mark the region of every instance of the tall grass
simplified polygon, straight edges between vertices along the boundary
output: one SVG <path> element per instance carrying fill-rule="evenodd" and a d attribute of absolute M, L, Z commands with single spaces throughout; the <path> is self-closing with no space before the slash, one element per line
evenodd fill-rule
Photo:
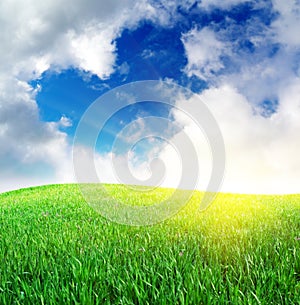
<path fill-rule="evenodd" d="M 220 194 L 215 202 L 203 213 L 197 209 L 202 193 L 195 193 L 188 205 L 174 217 L 158 225 L 145 227 L 131 227 L 110 222 L 103 218 L 87 205 L 76 185 L 55 185 L 27 189 L 0 194 L 0 304 L 186 304 L 300 304 L 300 195 L 278 196 L 263 196 Z M 155 201 L 169 194 L 170 190 L 158 189 L 151 196 L 141 193 L 137 197 L 131 197 L 132 204 L 142 198 Z M 110 192 L 120 199 L 128 198 L 130 193 L 125 186 L 108 186 Z"/>

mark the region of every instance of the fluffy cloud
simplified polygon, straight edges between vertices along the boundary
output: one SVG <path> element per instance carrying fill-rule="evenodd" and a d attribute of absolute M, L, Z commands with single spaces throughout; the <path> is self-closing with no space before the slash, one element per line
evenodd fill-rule
<path fill-rule="evenodd" d="M 80 182 L 87 183 L 96 183 L 100 182 L 109 183 L 117 183 L 135 185 L 162 186 L 169 186 L 176 187 L 179 183 L 181 168 L 180 158 L 177 154 L 176 150 L 171 146 L 168 146 L 165 151 L 162 152 L 153 157 L 153 151 L 149 151 L 149 154 L 147 160 L 142 162 L 136 162 L 135 158 L 141 158 L 135 154 L 133 150 L 125 154 L 104 153 L 100 154 L 85 146 L 77 146 L 73 149 L 76 179 Z M 176 175 L 174 175 L 174 170 L 176 170 Z M 160 160 L 157 159 L 158 155 Z M 165 159 L 167 156 L 168 160 Z"/>
<path fill-rule="evenodd" d="M 0 59 L 2 67 L 13 69 L 17 77 L 28 78 L 38 77 L 44 71 L 49 68 L 63 69 L 72 66 L 96 74 L 101 78 L 108 77 L 114 68 L 115 52 L 114 40 L 124 27 L 135 27 L 141 18 L 153 18 L 160 22 L 164 22 L 163 17 L 155 18 L 155 8 L 143 1 L 138 4 L 131 0 L 123 1 L 90 1 L 88 6 L 84 0 L 68 1 L 62 6 L 60 1 L 45 1 L 41 3 L 30 1 L 24 2 L 16 0 L 12 1 L 2 1 L 0 5 L 1 23 L 2 30 L 0 35 L 1 41 Z"/>
<path fill-rule="evenodd" d="M 50 182 L 72 181 L 71 147 L 67 135 L 63 130 L 72 123 L 63 116 L 59 122 L 41 122 L 35 98 L 38 88 L 32 88 L 29 84 L 30 80 L 38 78 L 47 70 L 59 71 L 72 67 L 94 74 L 103 79 L 107 78 L 115 71 L 116 49 L 115 40 L 125 27 L 135 28 L 140 20 L 149 19 L 164 26 L 176 23 L 178 5 L 186 9 L 194 5 L 194 1 L 179 2 L 173 1 L 116 1 L 100 1 L 66 0 L 63 5 L 57 0 L 34 1 L 6 0 L 0 2 L 0 68 L 0 191 L 21 186 Z M 206 81 L 210 87 L 201 94 L 220 124 L 224 136 L 227 153 L 227 172 L 223 190 L 251 192 L 298 192 L 297 180 L 300 174 L 299 155 L 300 148 L 297 139 L 300 129 L 299 123 L 300 87 L 299 41 L 300 10 L 298 1 L 273 0 L 273 11 L 279 14 L 271 23 L 270 27 L 264 23 L 264 18 L 248 19 L 243 26 L 227 17 L 225 27 L 212 24 L 203 28 L 194 28 L 181 35 L 188 61 L 185 71 L 188 76 L 196 76 Z M 176 112 L 174 119 L 185 126 L 183 131 L 193 139 L 199 157 L 201 174 L 199 188 L 203 189 L 210 173 L 211 158 L 205 137 L 199 136 L 199 129 Z M 164 185 L 175 186 L 181 173 L 180 163 L 173 148 L 167 145 L 158 154 L 163 161 L 168 174 L 165 178 Z M 116 182 L 114 173 L 108 164 L 112 157 L 108 155 L 96 155 L 97 169 L 101 169 L 100 175 L 110 182 Z M 246 2 L 241 0 L 213 1 L 202 0 L 198 7 L 205 10 L 219 8 L 227 10 L 232 6 Z M 261 116 L 261 103 L 266 100 L 275 101 L 278 105 L 273 114 L 267 117 Z M 147 179 L 149 172 L 146 162 L 139 165 L 129 162 L 132 171 L 142 179 Z M 126 169 L 127 156 L 119 156 L 115 159 L 122 169 Z M 251 45 L 251 50 L 240 47 L 245 42 Z M 176 143 L 181 135 L 177 134 L 170 139 Z M 160 171 L 160 163 L 152 165 Z M 153 158 L 150 151 L 149 159 Z M 254 4 L 259 7 L 259 1 Z"/>
<path fill-rule="evenodd" d="M 185 70 L 188 76 L 196 75 L 200 78 L 205 80 L 209 79 L 213 75 L 224 67 L 222 61 L 220 57 L 225 53 L 226 49 L 226 45 L 222 42 L 217 39 L 214 31 L 206 27 L 198 31 L 196 28 L 182 35 L 182 41 L 184 45 L 188 63 Z"/>
<path fill-rule="evenodd" d="M 118 1 L 87 1 L 79 0 L 62 2 L 57 0 L 48 0 L 40 2 L 33 1 L 6 0 L 0 2 L 0 24 L 1 28 L 0 37 L 1 42 L 0 55 L 0 154 L 1 163 L 0 191 L 27 185 L 55 181 L 72 181 L 71 147 L 66 133 L 61 130 L 70 126 L 70 121 L 64 117 L 58 122 L 42 122 L 39 115 L 39 110 L 35 100 L 36 91 L 42 88 L 32 88 L 28 83 L 33 79 L 37 79 L 47 70 L 59 71 L 72 67 L 94 74 L 103 79 L 108 78 L 115 68 L 116 48 L 114 41 L 125 27 L 134 28 L 141 19 L 151 19 L 159 23 L 164 24 L 168 22 L 169 17 L 165 10 L 161 14 L 157 14 L 157 9 L 145 0 L 137 2 L 132 0 Z M 41 177 L 41 173 L 45 173 L 45 177 Z"/>
<path fill-rule="evenodd" d="M 199 7 L 209 10 L 215 8 L 228 9 L 236 5 L 248 2 L 250 2 L 250 0 L 201 0 L 200 4 L 199 2 Z"/>
<path fill-rule="evenodd" d="M 207 89 L 200 94 L 200 99 L 205 102 L 215 117 L 221 129 L 224 139 L 226 150 L 226 172 L 222 190 L 228 192 L 257 193 L 291 193 L 299 191 L 300 161 L 299 155 L 300 147 L 300 142 L 297 138 L 300 131 L 300 79 L 296 78 L 280 92 L 280 105 L 278 110 L 270 119 L 254 113 L 246 98 L 230 85 L 224 85 L 220 87 Z M 180 116 L 175 116 L 176 122 L 184 124 L 187 135 L 192 139 L 200 157 L 203 182 L 207 182 L 211 173 L 206 165 L 212 162 L 210 154 L 202 152 L 207 143 L 199 138 L 201 131 Z M 191 99 L 187 101 L 178 101 L 177 106 L 181 107 L 182 103 L 190 103 L 190 109 L 197 108 L 199 103 L 198 99 Z M 198 185 L 199 189 L 204 189 L 204 183 Z M 173 175 L 178 175 L 174 169 Z"/>
<path fill-rule="evenodd" d="M 44 123 L 39 120 L 38 108 L 34 99 L 35 93 L 27 83 L 13 79 L 2 78 L 0 87 L 0 148 L 1 171 L 0 178 L 0 191 L 16 187 L 34 184 L 49 183 L 55 181 L 63 181 L 70 178 L 70 174 L 71 166 L 68 155 L 69 150 L 66 133 L 59 131 L 59 125 L 65 125 L 69 122 L 64 117 L 59 123 Z"/>
<path fill-rule="evenodd" d="M 287 0 L 288 1 L 272 0 L 274 8 L 279 14 L 278 18 L 276 20 L 272 25 L 274 31 L 276 36 L 276 38 L 279 42 L 291 47 L 295 47 L 295 46 L 299 47 L 300 43 L 300 39 L 298 30 L 300 22 L 300 5 L 299 1 Z"/>
<path fill-rule="evenodd" d="M 212 24 L 207 28 L 190 31 L 182 36 L 188 62 L 185 70 L 188 75 L 192 74 L 209 81 L 210 88 L 201 93 L 201 97 L 211 109 L 220 125 L 225 141 L 227 157 L 227 171 L 223 190 L 228 191 L 255 192 L 299 192 L 299 186 L 298 182 L 300 163 L 299 155 L 300 147 L 300 141 L 296 138 L 299 131 L 300 103 L 299 79 L 300 63 L 300 42 L 297 30 L 300 25 L 300 5 L 298 1 L 275 1 L 273 3 L 273 11 L 278 15 L 272 19 L 270 27 L 265 24 L 265 20 L 261 17 L 250 18 L 244 22 L 242 27 L 236 22 L 227 17 L 226 27 Z M 219 1 L 202 1 L 201 6 L 207 8 L 214 6 L 225 8 Z M 265 113 L 263 108 L 264 102 L 274 102 L 273 111 Z M 224 6 L 236 4 L 241 1 L 224 1 Z M 260 2 L 255 2 L 256 7 L 262 6 Z M 191 131 L 190 136 L 195 134 Z"/>
<path fill-rule="evenodd" d="M 300 42 L 297 30 L 300 25 L 300 4 L 295 1 L 284 2 L 274 0 L 273 6 L 264 5 L 260 2 L 251 3 L 255 8 L 267 10 L 260 14 L 252 16 L 240 23 L 228 17 L 219 25 L 213 23 L 204 28 L 192 30 L 182 35 L 183 42 L 188 62 L 185 69 L 186 75 L 194 75 L 207 81 L 209 85 L 218 86 L 225 84 L 230 84 L 243 94 L 254 107 L 259 107 L 265 101 L 277 102 L 281 89 L 295 77 L 299 77 L 300 65 Z M 236 5 L 238 1 L 224 1 L 224 5 Z M 218 0 L 209 3 L 222 7 Z M 274 17 L 266 21 L 266 14 Z M 202 1 L 202 6 L 206 3 Z"/>

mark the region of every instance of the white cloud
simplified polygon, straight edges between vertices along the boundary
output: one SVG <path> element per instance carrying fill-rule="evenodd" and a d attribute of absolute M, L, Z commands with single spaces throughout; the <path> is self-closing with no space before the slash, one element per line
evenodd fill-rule
<path fill-rule="evenodd" d="M 251 0 L 201 0 L 200 4 L 199 2 L 199 7 L 209 10 L 214 8 L 229 9 L 233 6 L 248 2 L 251 2 Z"/>
<path fill-rule="evenodd" d="M 3 30 L 0 35 L 2 43 L 0 53 L 2 61 L 9 67 L 13 68 L 16 76 L 25 80 L 38 76 L 52 65 L 59 69 L 73 66 L 96 74 L 101 78 L 105 78 L 112 72 L 115 58 L 115 46 L 113 41 L 117 36 L 121 28 L 127 20 L 129 13 L 128 9 L 133 7 L 133 1 L 122 1 L 122 3 L 115 1 L 106 2 L 102 1 L 91 1 L 88 6 L 84 1 L 66 1 L 62 7 L 60 1 L 45 1 L 41 4 L 34 1 L 24 2 L 16 1 L 3 1 L 1 5 L 1 25 Z M 130 22 L 133 23 L 139 19 L 139 11 L 136 18 L 132 18 Z"/>
<path fill-rule="evenodd" d="M 165 26 L 175 22 L 178 2 L 166 1 L 160 6 L 156 2 L 125 0 L 100 1 L 68 0 L 63 3 L 57 0 L 34 1 L 4 0 L 0 2 L 0 166 L 0 191 L 42 182 L 72 181 L 71 150 L 66 133 L 59 130 L 71 126 L 70 119 L 63 117 L 57 122 L 41 122 L 35 98 L 36 91 L 27 83 L 49 69 L 58 71 L 72 67 L 96 74 L 101 78 L 107 78 L 115 70 L 116 50 L 115 40 L 125 27 L 135 28 L 141 19 L 148 19 Z M 195 75 L 217 86 L 202 93 L 201 98 L 205 100 L 218 120 L 224 134 L 228 161 L 224 190 L 255 192 L 299 191 L 297 182 L 300 175 L 299 154 L 300 149 L 297 137 L 300 131 L 299 92 L 300 83 L 299 48 L 299 2 L 274 0 L 273 5 L 280 15 L 271 25 L 271 30 L 261 27 L 258 36 L 255 27 L 260 25 L 252 20 L 245 24 L 245 35 L 259 50 L 250 55 L 238 52 L 233 42 L 230 46 L 227 41 L 233 27 L 221 31 L 216 25 L 200 29 L 194 28 L 182 36 L 188 62 L 185 72 L 190 76 Z M 207 177 L 210 172 L 210 156 L 205 139 L 198 136 L 199 131 L 177 113 L 176 120 L 181 123 L 186 122 L 185 130 L 196 143 L 196 148 L 202 162 L 203 175 Z M 180 175 L 180 160 L 176 159 L 176 151 L 167 145 L 160 153 L 168 174 L 163 182 L 167 185 L 175 185 Z M 253 113 L 253 103 L 272 98 L 279 100 L 277 112 L 267 119 Z M 247 1 L 227 0 L 203 0 L 199 7 L 205 9 L 219 8 L 224 9 Z M 114 174 L 108 166 L 109 155 L 97 155 L 97 164 L 107 181 L 115 182 Z M 131 164 L 131 168 L 137 176 L 148 178 L 147 163 L 141 165 Z M 264 45 L 270 42 L 279 43 L 279 50 L 274 56 L 265 56 L 269 49 Z M 227 72 L 223 59 L 227 55 L 235 69 Z M 187 9 L 193 5 L 194 1 L 179 3 Z M 40 167 L 45 168 L 45 176 L 40 176 Z M 176 142 L 181 137 L 178 133 L 172 138 Z M 128 159 L 120 156 L 120 164 Z M 206 183 L 203 179 L 200 188 Z"/>
<path fill-rule="evenodd" d="M 71 165 L 69 158 L 69 148 L 66 134 L 59 131 L 58 128 L 61 123 L 67 124 L 67 119 L 63 117 L 62 122 L 56 123 L 45 123 L 40 121 L 37 104 L 34 99 L 35 93 L 29 85 L 25 82 L 17 81 L 14 79 L 7 80 L 2 78 L 0 88 L 1 95 L 0 100 L 0 165 L 1 169 L 0 180 L 0 191 L 18 187 L 41 183 L 40 181 L 65 181 L 65 179 L 70 179 Z M 48 173 L 48 177 L 43 174 Z M 43 164 L 44 170 L 41 167 Z"/>
<path fill-rule="evenodd" d="M 67 116 L 62 116 L 59 121 L 58 124 L 58 126 L 66 128 L 67 127 L 71 127 L 72 125 L 72 120 L 66 117 Z"/>
<path fill-rule="evenodd" d="M 185 50 L 188 61 L 188 63 L 185 69 L 188 76 L 196 75 L 200 78 L 206 80 L 224 67 L 220 58 L 227 48 L 225 44 L 216 38 L 216 35 L 214 31 L 206 27 L 200 30 L 195 28 L 188 32 L 182 35 L 182 41 L 184 45 Z"/>
<path fill-rule="evenodd" d="M 300 37 L 299 33 L 300 19 L 300 1 L 290 0 L 283 1 L 279 0 L 274 0 L 272 1 L 274 9 L 279 13 L 278 18 L 273 22 L 272 27 L 275 33 L 276 38 L 279 42 L 284 44 L 290 47 L 300 46 Z"/>
<path fill-rule="evenodd" d="M 95 181 L 116 182 L 138 184 L 143 184 L 147 181 L 155 185 L 175 187 L 179 186 L 183 168 L 188 169 L 191 174 L 196 170 L 195 161 L 189 158 L 182 160 L 183 155 L 190 156 L 190 149 L 183 144 L 182 138 L 189 137 L 197 153 L 199 165 L 199 181 L 196 187 L 201 190 L 205 190 L 209 181 L 212 170 L 212 153 L 205 135 L 190 117 L 179 109 L 186 109 L 192 117 L 199 107 L 199 99 L 205 102 L 218 122 L 224 138 L 226 153 L 226 171 L 221 191 L 247 193 L 299 193 L 300 159 L 300 142 L 298 138 L 300 131 L 300 78 L 296 78 L 282 87 L 279 93 L 279 107 L 276 113 L 269 117 L 263 117 L 255 112 L 246 97 L 230 84 L 208 89 L 202 92 L 199 97 L 186 99 L 182 97 L 177 100 L 173 115 L 176 125 L 179 124 L 183 127 L 181 131 L 166 137 L 170 144 L 166 143 L 158 148 L 155 143 L 148 153 L 148 159 L 142 162 L 136 162 L 136 157 L 134 150 L 127 154 L 95 154 L 95 162 L 98 176 Z M 82 172 L 86 174 L 87 181 L 94 176 L 87 171 L 88 166 L 82 164 Z M 139 141 L 147 135 L 139 134 L 131 139 L 131 143 Z M 186 180 L 185 188 L 190 188 L 192 181 Z M 151 134 L 151 126 L 145 125 L 144 129 Z M 159 158 L 161 162 L 151 163 L 152 158 Z M 91 155 L 86 159 L 91 161 L 94 157 L 91 150 Z M 153 174 L 152 180 L 148 180 Z M 179 152 L 176 148 L 181 148 Z M 81 160 L 86 160 L 82 156 Z"/>
<path fill-rule="evenodd" d="M 67 0 L 63 4 L 58 0 L 33 1 L 5 0 L 0 2 L 0 39 L 1 43 L 0 54 L 0 191 L 32 184 L 36 184 L 40 181 L 72 181 L 71 158 L 71 148 L 66 133 L 59 130 L 71 126 L 71 121 L 63 116 L 59 122 L 42 122 L 39 115 L 39 109 L 34 96 L 40 88 L 33 89 L 27 82 L 40 77 L 42 73 L 50 69 L 57 71 L 72 67 L 97 75 L 101 78 L 108 78 L 115 68 L 116 51 L 115 40 L 125 27 L 135 27 L 141 19 L 152 19 L 159 23 L 166 24 L 170 18 L 165 11 L 161 14 L 157 14 L 157 8 L 146 1 L 123 0 L 101 1 Z M 46 170 L 40 170 L 46 177 L 36 176 L 40 167 Z"/>
<path fill-rule="evenodd" d="M 298 1 L 281 1 L 273 0 L 273 11 L 266 3 L 252 2 L 256 9 L 270 9 L 273 13 L 278 15 L 271 20 L 270 27 L 265 23 L 267 16 L 254 15 L 245 20 L 242 25 L 228 16 L 221 25 L 212 23 L 208 26 L 199 30 L 194 29 L 182 35 L 182 40 L 184 44 L 186 55 L 188 61 L 185 70 L 188 76 L 194 75 L 207 81 L 209 85 L 218 86 L 225 84 L 230 84 L 246 97 L 253 106 L 257 107 L 266 100 L 276 101 L 282 88 L 294 78 L 300 76 L 300 42 L 297 30 L 300 26 L 300 5 Z M 238 1 L 202 1 L 201 6 L 212 6 L 221 8 L 224 6 L 237 4 Z M 249 45 L 249 50 L 245 45 Z"/>
<path fill-rule="evenodd" d="M 145 0 L 137 2 L 132 0 L 116 1 L 118 0 L 104 1 L 91 0 L 88 5 L 85 0 L 65 1 L 63 7 L 60 0 L 46 0 L 42 2 L 13 0 L 5 0 L 0 3 L 1 30 L 0 37 L 1 42 L 0 55 L 0 62 L 3 70 L 14 69 L 14 75 L 25 80 L 38 77 L 41 73 L 50 68 L 60 70 L 72 66 L 96 74 L 101 78 L 107 78 L 114 70 L 116 46 L 114 41 L 125 27 L 130 28 L 136 27 L 141 19 L 150 19 L 155 22 L 165 25 L 171 21 L 167 10 L 160 6 Z"/>
<path fill-rule="evenodd" d="M 197 188 L 203 190 L 207 189 L 212 167 L 212 158 L 210 148 L 203 132 L 191 119 L 179 110 L 175 110 L 173 113 L 176 122 L 184 126 L 183 130 L 169 139 L 170 144 L 165 146 L 160 153 L 159 157 L 164 163 L 166 171 L 166 178 L 162 185 L 169 187 L 178 187 L 180 184 L 180 180 L 182 176 L 184 167 L 189 169 L 190 174 L 197 171 L 198 181 L 195 182 L 191 174 L 191 179 L 185 179 L 185 184 L 180 188 L 189 189 Z M 181 159 L 181 155 L 192 156 L 189 148 L 182 144 L 182 138 L 188 138 L 192 141 L 195 150 L 197 154 L 197 159 L 187 158 Z M 174 149 L 173 145 L 180 147 L 181 151 L 178 151 Z M 180 107 L 180 102 L 176 105 Z M 198 166 L 200 170 L 196 170 Z"/>
<path fill-rule="evenodd" d="M 239 92 L 246 96 L 248 100 L 252 105 L 254 107 L 259 108 L 260 103 L 266 100 L 276 101 L 279 97 L 280 91 L 293 79 L 297 76 L 294 69 L 297 64 L 297 55 L 295 51 L 289 51 L 285 49 L 280 49 L 275 56 L 259 58 L 257 62 L 251 63 L 245 58 L 241 58 L 241 65 L 236 72 L 220 75 L 218 80 L 218 84 L 230 84 L 239 90 Z"/>
<path fill-rule="evenodd" d="M 300 131 L 300 99 L 299 82 L 300 61 L 299 57 L 300 43 L 298 31 L 300 24 L 300 6 L 298 1 L 286 1 L 274 0 L 273 9 L 279 14 L 272 22 L 269 28 L 256 17 L 250 19 L 240 28 L 239 24 L 228 19 L 228 26 L 219 30 L 217 25 L 212 25 L 209 29 L 211 36 L 215 38 L 209 46 L 212 53 L 207 52 L 205 57 L 201 51 L 202 40 L 197 41 L 192 35 L 187 35 L 184 40 L 188 63 L 186 67 L 187 73 L 203 78 L 203 66 L 206 60 L 208 67 L 211 59 L 217 70 L 225 64 L 222 58 L 227 57 L 227 66 L 214 75 L 210 75 L 206 78 L 210 85 L 210 89 L 205 90 L 200 96 L 211 109 L 221 127 L 225 139 L 227 161 L 225 181 L 223 187 L 224 191 L 259 193 L 270 193 L 299 192 L 300 162 L 299 154 L 300 150 L 300 141 L 296 138 Z M 262 117 L 261 103 L 266 100 L 278 102 L 278 107 L 270 117 Z M 250 41 L 254 46 L 254 51 L 250 52 L 241 48 L 237 42 Z M 202 1 L 202 6 L 208 8 L 212 5 L 224 8 L 220 1 Z M 235 32 L 241 32 L 240 36 L 232 40 L 231 35 Z M 222 48 L 223 41 L 231 41 L 231 43 Z M 224 1 L 224 5 L 232 1 Z"/>
<path fill-rule="evenodd" d="M 103 79 L 107 78 L 113 72 L 114 68 L 113 68 L 116 56 L 114 52 L 115 50 L 115 45 L 113 41 L 115 34 L 113 29 L 103 29 L 96 27 L 92 27 L 90 26 L 85 29 L 83 34 L 76 36 L 74 32 L 70 33 L 71 39 L 71 53 L 74 59 L 74 65 L 78 68 L 96 75 Z"/>
<path fill-rule="evenodd" d="M 299 193 L 300 161 L 300 142 L 298 138 L 300 131 L 300 80 L 299 77 L 285 87 L 280 94 L 280 106 L 277 113 L 268 119 L 255 114 L 247 99 L 239 93 L 230 85 L 205 90 L 200 96 L 201 100 L 205 102 L 215 117 L 220 127 L 224 137 L 226 152 L 226 172 L 222 191 L 249 193 Z M 175 116 L 176 120 L 184 124 L 186 133 L 194 140 L 200 132 L 179 116 Z M 206 154 L 199 154 L 201 162 L 205 165 L 211 163 L 210 155 L 206 151 Z M 198 150 L 203 149 L 205 141 L 193 140 Z M 197 100 L 189 100 L 191 109 L 198 107 Z M 204 178 L 208 181 L 210 173 L 209 168 L 206 168 Z M 177 103 L 178 107 L 188 101 L 181 101 Z M 198 187 L 204 189 L 203 184 Z"/>
<path fill-rule="evenodd" d="M 100 154 L 85 146 L 76 146 L 74 149 L 75 163 L 75 171 L 77 181 L 85 183 L 96 183 L 100 182 L 111 183 L 117 183 L 134 185 L 165 186 L 176 186 L 176 181 L 178 185 L 178 177 L 170 176 L 174 173 L 169 168 L 165 169 L 161 162 L 151 158 L 151 151 L 149 154 L 149 160 L 142 162 L 135 162 L 136 156 L 132 150 L 125 154 L 104 153 Z M 180 164 L 174 153 L 174 149 L 168 149 L 168 158 L 172 157 L 172 160 L 176 162 L 172 164 L 172 168 L 175 165 L 179 165 L 176 169 L 180 168 Z"/>

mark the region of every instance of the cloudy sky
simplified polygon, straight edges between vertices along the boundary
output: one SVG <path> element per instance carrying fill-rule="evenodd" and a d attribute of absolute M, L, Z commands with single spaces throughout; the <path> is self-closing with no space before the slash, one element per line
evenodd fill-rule
<path fill-rule="evenodd" d="M 156 80 L 179 85 L 192 91 L 196 95 L 192 98 L 179 94 L 174 97 L 174 108 L 147 102 L 130 106 L 115 114 L 107 124 L 95 147 L 81 146 L 87 155 L 93 150 L 100 181 L 116 182 L 115 170 L 111 168 L 112 155 L 122 170 L 125 160 L 138 180 L 150 176 L 149 163 L 154 157 L 163 160 L 165 173 L 162 185 L 175 186 L 182 172 L 180 158 L 172 144 L 177 143 L 183 133 L 192 140 L 199 159 L 200 176 L 198 188 L 203 189 L 208 181 L 212 165 L 212 153 L 205 136 L 197 126 L 178 109 L 188 106 L 192 115 L 199 106 L 199 99 L 205 103 L 217 121 L 223 136 L 226 153 L 226 169 L 221 191 L 256 193 L 300 193 L 300 2 L 296 0 L 204 0 L 200 1 L 154 0 L 131 1 L 67 0 L 63 3 L 58 0 L 1 0 L 0 8 L 0 192 L 25 186 L 76 181 L 73 170 L 72 149 L 77 126 L 82 116 L 98 97 L 121 85 L 143 80 Z M 125 141 L 119 141 L 119 147 L 113 147 L 114 141 L 126 127 Z M 146 117 L 159 117 L 168 120 L 167 125 L 159 124 L 153 119 L 147 121 Z M 156 168 L 162 168 L 162 163 L 157 163 Z M 126 151 L 129 142 L 131 151 Z"/>

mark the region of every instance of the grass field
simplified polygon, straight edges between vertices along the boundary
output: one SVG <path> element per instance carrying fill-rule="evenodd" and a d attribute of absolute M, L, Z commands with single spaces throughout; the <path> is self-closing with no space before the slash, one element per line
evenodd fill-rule
<path fill-rule="evenodd" d="M 188 205 L 173 218 L 154 226 L 140 227 L 132 227 L 109 222 L 98 214 L 85 203 L 76 185 L 54 185 L 27 189 L 0 194 L 0 304 L 158 304 L 240 304 L 300 304 L 300 195 L 276 196 L 256 196 L 220 194 L 215 202 L 204 212 L 199 212 L 197 208 L 202 193 L 195 193 Z M 111 193 L 122 199 L 128 198 L 129 194 L 125 186 L 108 186 Z M 170 190 L 158 189 L 149 196 L 153 202 L 167 194 Z"/>

